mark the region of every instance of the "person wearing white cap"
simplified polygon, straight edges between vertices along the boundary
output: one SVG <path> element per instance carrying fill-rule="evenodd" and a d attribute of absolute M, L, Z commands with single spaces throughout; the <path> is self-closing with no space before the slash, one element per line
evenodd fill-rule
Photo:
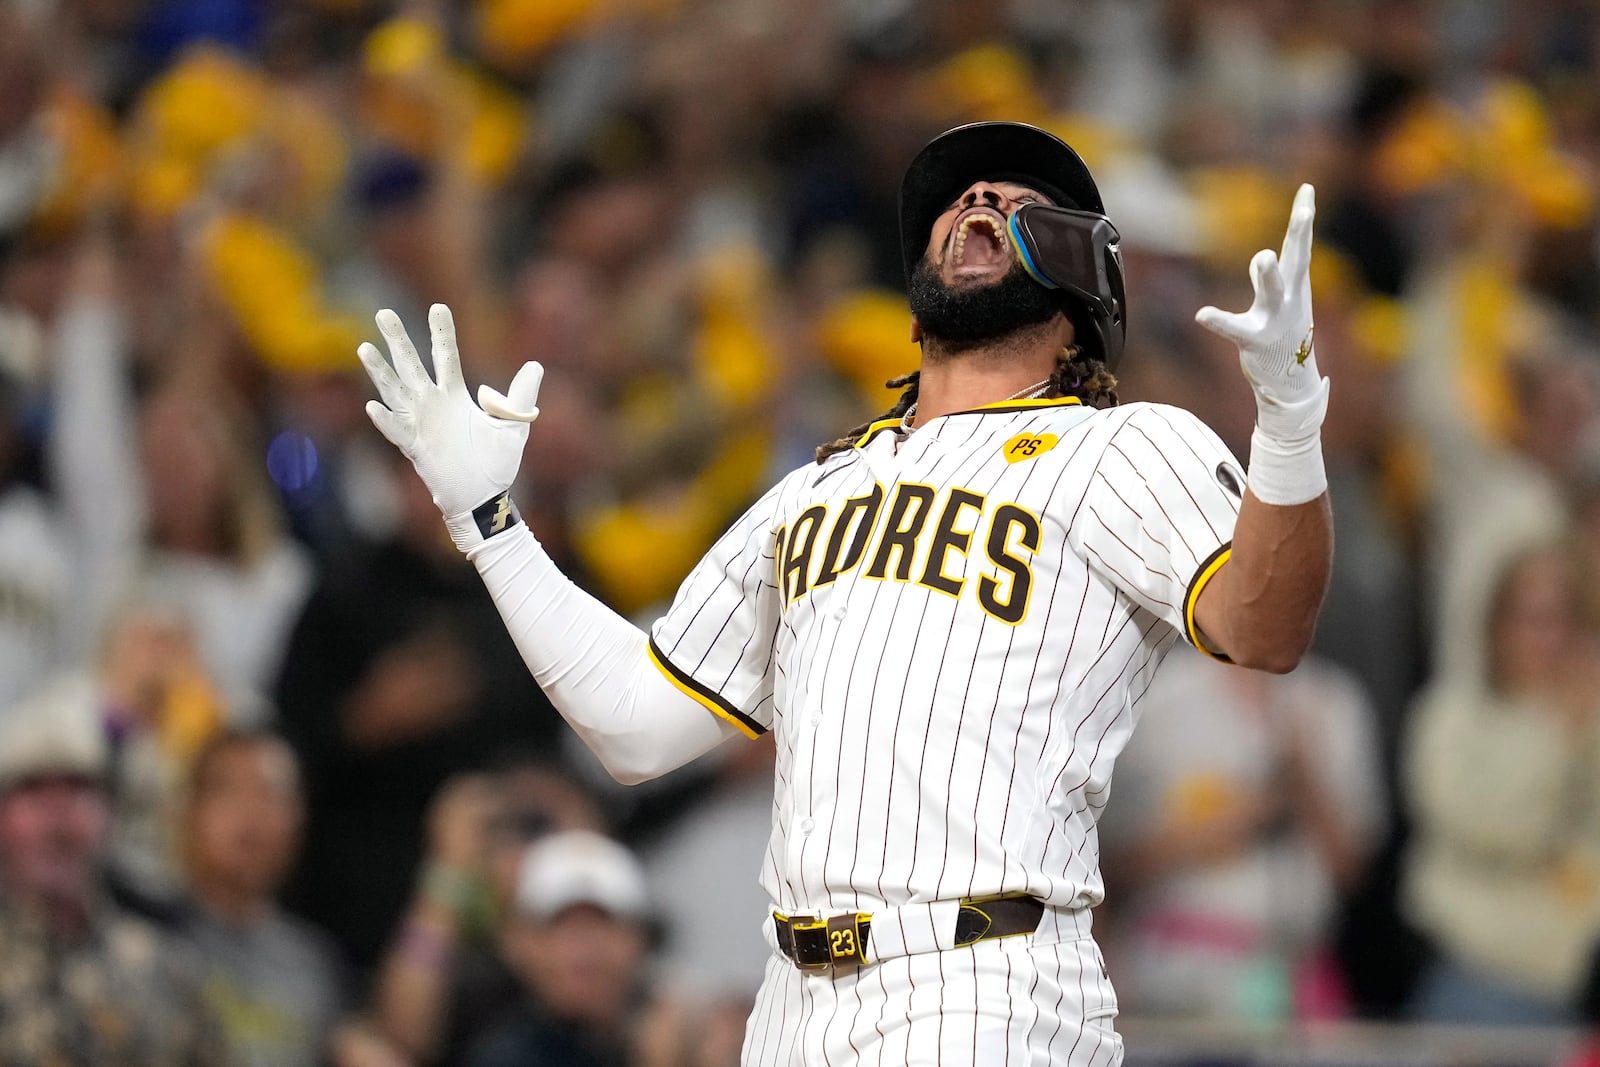
<path fill-rule="evenodd" d="M 550 835 L 529 846 L 521 864 L 512 911 L 500 935 L 506 960 L 530 996 L 520 1016 L 486 1035 L 467 1058 L 468 1067 L 610 1067 L 631 1062 L 630 1022 L 640 1016 L 643 971 L 650 945 L 649 904 L 644 873 L 637 859 L 623 845 L 591 831 L 575 830 Z"/>
<path fill-rule="evenodd" d="M 0 1004 L 0 1063 L 103 1064 L 182 1064 L 197 1067 L 226 1062 L 215 1025 L 202 1004 L 193 958 L 156 928 L 120 910 L 107 897 L 102 877 L 109 817 L 105 786 L 110 757 L 93 684 L 86 678 L 68 678 L 50 686 L 0 718 Z"/>

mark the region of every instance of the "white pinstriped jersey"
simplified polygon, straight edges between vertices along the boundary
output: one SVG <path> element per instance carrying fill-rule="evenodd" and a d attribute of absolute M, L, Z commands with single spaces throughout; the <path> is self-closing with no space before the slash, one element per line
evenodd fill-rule
<path fill-rule="evenodd" d="M 779 911 L 823 912 L 1025 892 L 1056 906 L 1094 905 L 1102 898 L 1095 823 L 1108 794 L 1113 763 L 1138 719 L 1139 703 L 1164 655 L 1181 635 L 1196 643 L 1193 602 L 1227 557 L 1244 479 L 1237 463 L 1209 428 L 1181 409 L 1141 403 L 1100 411 L 1061 399 L 1007 402 L 940 417 L 908 435 L 892 420 L 875 424 L 853 449 L 791 473 L 754 505 L 708 552 L 652 631 L 651 654 L 675 684 L 752 735 L 774 729 L 778 754 L 772 830 L 761 880 Z"/>

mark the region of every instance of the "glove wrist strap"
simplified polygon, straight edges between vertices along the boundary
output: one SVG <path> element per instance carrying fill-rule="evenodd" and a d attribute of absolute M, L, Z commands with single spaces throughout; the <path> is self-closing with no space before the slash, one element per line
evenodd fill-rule
<path fill-rule="evenodd" d="M 445 522 L 453 542 L 464 553 L 469 553 L 493 537 L 521 524 L 522 519 L 507 489 L 479 505 L 470 512 L 446 516 Z"/>
<path fill-rule="evenodd" d="M 1257 403 L 1256 426 L 1270 437 L 1282 441 L 1294 441 L 1318 433 L 1325 417 L 1328 400 L 1328 379 L 1319 377 L 1311 382 L 1296 386 L 1292 393 L 1282 384 L 1250 379 Z"/>

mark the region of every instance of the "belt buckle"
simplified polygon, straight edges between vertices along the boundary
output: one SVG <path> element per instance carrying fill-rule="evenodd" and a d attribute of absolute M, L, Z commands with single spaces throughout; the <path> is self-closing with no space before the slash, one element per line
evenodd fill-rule
<path fill-rule="evenodd" d="M 799 969 L 814 971 L 826 970 L 842 963 L 866 964 L 865 942 L 870 923 L 870 914 L 857 912 L 821 920 L 813 915 L 797 915 L 789 917 L 775 914 L 780 932 L 786 927 L 788 932 L 786 939 L 780 935 L 780 944 L 787 940 L 791 958 Z"/>
<path fill-rule="evenodd" d="M 828 922 L 811 915 L 793 916 L 789 922 L 793 949 L 793 960 L 798 967 L 807 970 L 823 970 L 832 966 L 833 959 L 828 947 Z"/>

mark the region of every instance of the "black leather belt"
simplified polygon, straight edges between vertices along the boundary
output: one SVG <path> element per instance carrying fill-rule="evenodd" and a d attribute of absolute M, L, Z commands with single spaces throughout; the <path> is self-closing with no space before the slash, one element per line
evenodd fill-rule
<path fill-rule="evenodd" d="M 872 917 L 866 912 L 848 913 L 824 919 L 809 915 L 788 916 L 775 912 L 773 916 L 779 949 L 801 969 L 825 969 L 844 963 L 867 964 L 866 948 Z M 985 940 L 1034 932 L 1044 912 L 1043 902 L 1025 894 L 983 900 L 961 900 L 957 915 L 954 944 L 958 947 Z"/>

